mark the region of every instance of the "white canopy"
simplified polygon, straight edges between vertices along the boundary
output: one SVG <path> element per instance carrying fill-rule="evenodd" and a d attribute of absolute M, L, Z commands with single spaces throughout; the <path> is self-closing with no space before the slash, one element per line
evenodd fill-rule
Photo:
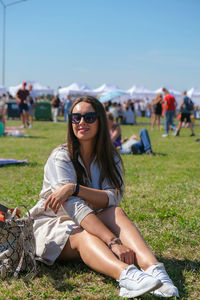
<path fill-rule="evenodd" d="M 117 86 L 113 85 L 105 84 L 105 83 L 100 86 L 100 87 L 93 90 L 96 94 L 100 95 L 112 92 L 121 91 Z"/>
<path fill-rule="evenodd" d="M 47 95 L 52 95 L 54 94 L 54 90 L 48 87 L 42 85 L 38 82 L 34 81 L 28 81 L 30 80 L 26 81 L 27 85 L 32 83 L 33 89 L 35 91 L 37 98 L 38 96 Z M 12 86 L 8 88 L 10 89 L 8 89 L 10 94 L 14 97 L 15 96 L 17 91 L 22 87 L 22 84 L 20 84 L 16 86 Z"/>
<path fill-rule="evenodd" d="M 0 96 L 2 96 L 2 94 L 6 94 L 6 88 L 2 86 L 0 86 Z"/>
<path fill-rule="evenodd" d="M 199 96 L 200 94 L 200 88 L 194 88 L 194 87 L 190 89 L 187 93 L 188 96 L 190 97 L 195 96 Z"/>
<path fill-rule="evenodd" d="M 194 104 L 199 106 L 200 104 L 200 88 L 191 88 L 187 93 L 188 96 L 193 100 Z"/>
<path fill-rule="evenodd" d="M 87 86 L 84 84 L 83 84 L 74 83 L 69 86 L 62 88 L 58 89 L 58 93 L 61 98 L 64 98 L 71 95 L 72 96 L 77 96 L 90 95 L 94 96 L 98 94 L 92 90 Z"/>
<path fill-rule="evenodd" d="M 155 98 L 156 94 L 155 92 L 148 89 L 142 86 L 137 86 L 136 85 L 132 86 L 129 90 L 126 91 L 131 94 L 132 97 L 143 100 L 147 100 L 145 99 L 148 98 L 151 100 L 154 98 Z"/>

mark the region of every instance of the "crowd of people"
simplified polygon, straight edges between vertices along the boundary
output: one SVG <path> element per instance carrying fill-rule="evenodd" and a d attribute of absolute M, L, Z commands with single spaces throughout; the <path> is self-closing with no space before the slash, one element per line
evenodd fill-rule
<path fill-rule="evenodd" d="M 154 127 L 159 130 L 161 125 L 161 118 L 164 118 L 164 123 L 165 133 L 161 136 L 166 137 L 169 135 L 170 130 L 173 130 L 175 136 L 179 136 L 182 127 L 187 126 L 191 129 L 191 136 L 194 136 L 193 122 L 199 107 L 195 107 L 185 91 L 183 93 L 183 100 L 178 108 L 174 95 L 173 97 L 166 88 L 163 88 L 162 93 L 158 93 L 154 100 L 150 101 L 149 99 L 143 100 L 139 100 L 131 99 L 123 103 L 118 103 L 109 101 L 104 103 L 103 104 L 105 111 L 111 113 L 118 124 L 127 124 L 132 125 L 137 124 L 137 118 L 140 116 L 151 118 L 151 129 L 154 130 Z M 15 96 L 17 103 L 21 121 L 21 128 L 32 128 L 38 97 L 31 84 L 29 84 L 27 89 L 27 83 L 23 82 L 21 87 L 17 92 Z M 60 116 L 64 117 L 64 121 L 68 122 L 68 114 L 71 106 L 74 101 L 69 95 L 61 99 L 60 99 L 58 94 L 56 94 L 50 98 L 51 112 L 53 122 L 58 122 L 58 117 Z M 10 97 L 9 93 L 3 94 L 0 100 L 0 111 L 1 119 L 6 117 L 6 103 Z M 179 123 L 177 128 L 175 127 L 174 120 L 175 117 L 179 118 Z"/>

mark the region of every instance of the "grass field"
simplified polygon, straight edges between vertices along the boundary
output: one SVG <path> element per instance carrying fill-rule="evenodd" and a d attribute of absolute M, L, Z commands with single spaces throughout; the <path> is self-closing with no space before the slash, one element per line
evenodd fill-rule
<path fill-rule="evenodd" d="M 200 137 L 200 126 L 195 127 L 196 137 L 190 137 L 190 129 L 182 129 L 180 137 L 170 136 L 166 139 L 161 137 L 163 131 L 150 131 L 150 125 L 147 123 L 142 125 L 128 126 L 122 126 L 123 136 L 129 136 L 134 133 L 138 134 L 142 127 L 146 127 L 149 131 L 154 152 L 158 155 L 153 157 L 145 155 L 131 155 L 123 156 L 123 160 L 126 174 L 125 178 L 126 186 L 125 194 L 121 205 L 133 222 L 137 224 L 145 239 L 157 257 L 159 261 L 164 262 L 167 270 L 180 292 L 180 299 L 200 299 L 200 224 L 199 220 L 200 214 L 200 168 L 200 144 L 195 140 Z M 26 130 L 29 137 L 11 138 L 13 137 L 0 138 L 0 158 L 28 159 L 28 163 L 23 165 L 13 165 L 0 167 L 0 186 L 1 196 L 0 203 L 13 207 L 20 204 L 24 204 L 30 208 L 38 201 L 38 195 L 42 187 L 43 173 L 43 168 L 49 154 L 55 146 L 64 142 L 66 135 L 66 123 L 60 122 L 56 124 L 49 122 L 35 122 L 33 129 Z M 51 267 L 41 266 L 41 271 L 28 285 L 24 284 L 22 279 L 4 281 L 0 281 L 0 299 L 75 299 L 121 299 L 118 295 L 118 284 L 112 279 L 92 271 L 82 263 L 69 263 L 65 265 L 57 264 Z M 7 121 L 7 126 L 20 126 L 19 121 Z M 148 294 L 141 299 L 157 299 Z M 150 122 L 146 119 L 140 119 L 139 122 Z"/>

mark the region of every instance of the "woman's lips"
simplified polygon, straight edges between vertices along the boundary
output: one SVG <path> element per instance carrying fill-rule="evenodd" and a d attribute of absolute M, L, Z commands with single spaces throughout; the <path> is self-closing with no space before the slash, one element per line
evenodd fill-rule
<path fill-rule="evenodd" d="M 86 128 L 79 128 L 78 131 L 82 133 L 86 132 L 90 129 Z"/>

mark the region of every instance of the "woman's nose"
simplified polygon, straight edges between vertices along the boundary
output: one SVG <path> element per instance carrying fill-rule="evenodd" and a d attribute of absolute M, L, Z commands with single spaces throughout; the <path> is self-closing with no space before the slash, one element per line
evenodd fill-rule
<path fill-rule="evenodd" d="M 85 120 L 83 116 L 82 116 L 79 124 L 85 124 Z"/>

